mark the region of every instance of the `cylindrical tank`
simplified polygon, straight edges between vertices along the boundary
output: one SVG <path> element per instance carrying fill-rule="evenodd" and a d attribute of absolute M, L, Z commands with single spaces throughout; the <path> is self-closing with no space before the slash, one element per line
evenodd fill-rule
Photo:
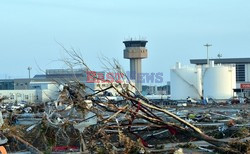
<path fill-rule="evenodd" d="M 203 83 L 204 97 L 207 98 L 218 99 L 216 100 L 224 99 L 228 99 L 233 96 L 233 89 L 237 88 L 236 87 L 236 75 L 235 66 L 229 66 L 215 65 L 211 65 L 210 63 L 210 66 L 204 68 L 203 73 Z"/>
<path fill-rule="evenodd" d="M 180 63 L 176 63 L 176 67 L 170 70 L 171 90 L 171 99 L 176 100 L 181 100 L 186 99 L 189 97 L 195 99 L 201 99 L 202 93 L 202 84 L 201 80 L 202 80 L 201 76 L 202 72 L 200 67 L 190 68 L 192 67 L 181 67 Z"/>

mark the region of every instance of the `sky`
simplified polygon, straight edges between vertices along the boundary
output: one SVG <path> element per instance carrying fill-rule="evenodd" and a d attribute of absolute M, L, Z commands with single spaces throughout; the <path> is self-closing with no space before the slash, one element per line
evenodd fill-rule
<path fill-rule="evenodd" d="M 148 41 L 147 47 L 148 51 L 148 58 L 142 60 L 142 71 L 149 73 L 163 72 L 164 76 L 164 84 L 169 80 L 170 70 L 176 62 L 180 62 L 186 65 L 190 65 L 189 59 L 206 58 L 206 49 L 203 45 L 208 43 L 213 45 L 209 49 L 209 58 L 217 58 L 218 53 L 222 54 L 224 58 L 250 57 L 250 0 L 154 0 L 0 0 L 0 78 L 23 78 L 28 77 L 28 66 L 32 67 L 31 75 L 40 74 L 46 69 L 66 67 L 61 60 L 66 56 L 61 44 L 67 49 L 73 48 L 82 54 L 83 58 L 91 69 L 99 71 L 104 70 L 100 58 L 104 56 L 117 59 L 122 66 L 124 70 L 129 71 L 129 60 L 123 58 L 124 40 L 131 38 L 137 39 L 144 38 Z"/>

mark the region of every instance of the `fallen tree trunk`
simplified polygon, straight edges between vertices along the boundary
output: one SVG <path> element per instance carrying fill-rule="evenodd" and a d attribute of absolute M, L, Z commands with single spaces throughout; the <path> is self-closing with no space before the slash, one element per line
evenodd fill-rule
<path fill-rule="evenodd" d="M 172 113 L 166 110 L 161 108 L 147 103 L 143 100 L 141 99 L 137 99 L 133 97 L 131 97 L 122 93 L 117 89 L 114 86 L 114 88 L 120 95 L 129 100 L 137 103 L 138 104 L 144 105 L 144 106 L 166 114 L 171 117 L 175 119 L 186 126 L 192 130 L 185 129 L 186 133 L 188 133 L 192 136 L 199 139 L 203 140 L 214 145 L 218 147 L 228 147 L 229 149 L 229 142 L 223 141 L 221 141 L 205 134 L 198 128 L 188 122 L 184 120 Z"/>

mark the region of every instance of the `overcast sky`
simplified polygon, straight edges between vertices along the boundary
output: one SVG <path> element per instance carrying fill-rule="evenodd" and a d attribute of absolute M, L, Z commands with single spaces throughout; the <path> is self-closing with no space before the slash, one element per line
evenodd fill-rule
<path fill-rule="evenodd" d="M 42 69 L 51 68 L 64 68 L 63 64 L 56 60 L 63 58 L 63 51 L 57 42 L 68 48 L 72 47 L 81 52 L 85 60 L 90 67 L 96 70 L 103 70 L 98 57 L 105 56 L 118 59 L 123 66 L 125 70 L 129 70 L 129 61 L 123 58 L 123 40 L 131 37 L 136 38 L 143 37 L 148 40 L 147 46 L 149 54 L 148 58 L 143 60 L 143 72 L 164 72 L 164 83 L 169 79 L 169 69 L 178 61 L 184 64 L 189 64 L 189 59 L 196 58 L 206 58 L 206 49 L 203 45 L 210 42 L 213 46 L 210 49 L 209 56 L 216 59 L 218 52 L 222 54 L 224 58 L 243 57 L 250 57 L 250 0 L 0 0 L 0 78 L 28 77 L 27 67 L 32 66 L 32 76 L 41 72 L 38 68 L 39 65 Z"/>

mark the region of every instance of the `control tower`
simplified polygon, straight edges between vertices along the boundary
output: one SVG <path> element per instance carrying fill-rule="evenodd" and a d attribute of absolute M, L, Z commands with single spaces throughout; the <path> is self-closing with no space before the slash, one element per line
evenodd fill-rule
<path fill-rule="evenodd" d="M 135 85 L 141 93 L 142 89 L 141 73 L 141 59 L 146 58 L 147 58 L 148 53 L 146 47 L 146 43 L 149 41 L 143 40 L 130 40 L 128 41 L 123 41 L 123 44 L 124 42 L 126 48 L 124 50 L 124 58 L 126 59 L 130 59 L 130 79 L 135 81 Z"/>

